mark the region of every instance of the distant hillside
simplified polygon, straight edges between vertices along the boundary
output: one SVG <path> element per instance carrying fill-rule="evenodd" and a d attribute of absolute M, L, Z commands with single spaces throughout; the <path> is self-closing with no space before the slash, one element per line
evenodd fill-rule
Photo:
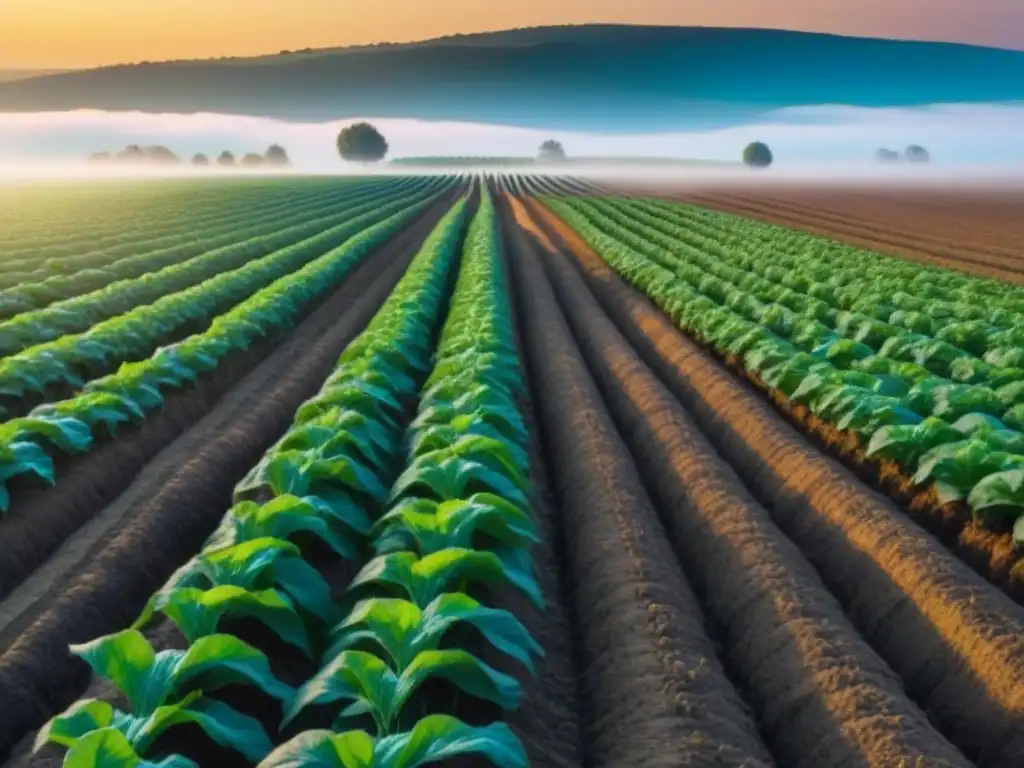
<path fill-rule="evenodd" d="M 731 124 L 778 107 L 827 103 L 866 106 L 918 105 L 941 102 L 1024 100 L 1024 53 L 962 45 L 879 40 L 770 30 L 597 25 L 578 27 L 553 27 L 444 38 L 422 43 L 297 52 L 254 58 L 144 64 L 65 73 L 0 84 L 0 111 L 42 111 L 87 108 L 173 112 L 209 111 L 313 121 L 365 116 L 475 121 L 568 130 L 635 131 Z"/>
<path fill-rule="evenodd" d="M 0 83 L 10 82 L 44 76 L 63 73 L 67 70 L 6 70 L 0 69 Z"/>

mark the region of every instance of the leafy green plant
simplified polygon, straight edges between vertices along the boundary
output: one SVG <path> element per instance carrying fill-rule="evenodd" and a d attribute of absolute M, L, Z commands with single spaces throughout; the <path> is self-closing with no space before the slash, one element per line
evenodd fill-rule
<path fill-rule="evenodd" d="M 291 768 L 295 766 L 317 765 L 326 768 L 413 768 L 461 756 L 475 754 L 485 758 L 497 768 L 526 768 L 528 761 L 522 746 L 505 724 L 499 723 L 473 728 L 452 717 L 433 714 L 418 721 L 411 731 L 387 736 L 377 739 L 362 730 L 339 733 L 323 730 L 306 731 L 275 750 L 260 764 L 259 768 Z"/>

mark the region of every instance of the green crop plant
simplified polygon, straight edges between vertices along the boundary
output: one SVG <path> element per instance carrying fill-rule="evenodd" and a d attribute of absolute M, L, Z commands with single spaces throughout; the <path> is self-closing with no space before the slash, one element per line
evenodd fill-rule
<path fill-rule="evenodd" d="M 376 214 L 368 214 L 362 229 L 339 247 L 320 256 L 298 270 L 284 276 L 214 320 L 206 331 L 160 349 L 149 359 L 125 364 L 115 373 L 88 383 L 79 395 L 60 402 L 37 407 L 26 417 L 7 421 L 0 432 L 0 479 L 6 480 L 20 474 L 33 474 L 47 482 L 54 482 L 53 450 L 73 454 L 89 451 L 93 444 L 92 435 L 104 432 L 112 435 L 120 424 L 141 422 L 147 413 L 163 404 L 163 391 L 193 383 L 201 373 L 216 368 L 219 360 L 232 352 L 242 349 L 274 328 L 288 327 L 296 321 L 302 309 L 354 269 L 372 250 L 385 242 L 430 201 L 428 197 L 408 204 L 378 222 Z M 0 509 L 6 509 L 9 503 L 5 486 L 0 488 Z"/>
<path fill-rule="evenodd" d="M 544 198 L 546 202 L 627 280 L 649 296 L 675 323 L 726 356 L 742 363 L 744 370 L 834 427 L 856 433 L 870 456 L 895 460 L 915 483 L 934 486 L 939 502 L 965 501 L 982 523 L 999 529 L 1014 523 L 1016 540 L 1024 544 L 1024 506 L 1017 475 L 1024 464 L 1024 372 L 1014 348 L 1024 316 L 1024 300 L 1013 287 L 886 258 L 842 246 L 831 250 L 811 237 L 725 215 L 654 202 L 588 198 Z"/>
<path fill-rule="evenodd" d="M 532 573 L 529 547 L 537 536 L 529 511 L 529 467 L 526 450 L 527 435 L 515 398 L 523 391 L 497 243 L 496 213 L 485 189 L 467 239 L 461 268 L 430 376 L 421 391 L 417 415 L 406 432 L 407 466 L 389 490 L 391 508 L 377 518 L 372 533 L 375 552 L 347 588 L 355 603 L 336 625 L 320 671 L 298 690 L 285 715 L 290 720 L 307 706 L 343 703 L 335 721 L 336 735 L 321 731 L 304 733 L 283 745 L 261 765 L 291 765 L 374 766 L 415 765 L 461 751 L 476 752 L 498 766 L 526 766 L 525 754 L 514 735 L 501 723 L 474 729 L 448 716 L 424 716 L 420 706 L 411 706 L 418 690 L 428 679 L 444 679 L 464 694 L 510 710 L 518 705 L 522 690 L 516 679 L 492 668 L 469 649 L 439 647 L 447 631 L 458 623 L 474 625 L 483 641 L 532 671 L 534 657 L 544 652 L 510 612 L 485 606 L 464 591 L 476 583 L 495 582 L 518 588 L 540 606 L 544 602 Z M 352 717 L 367 714 L 375 724 L 376 736 L 346 729 Z M 360 743 L 361 753 L 357 758 L 339 746 Z"/>
<path fill-rule="evenodd" d="M 311 534 L 343 559 L 361 560 L 369 549 L 366 539 L 402 466 L 402 434 L 415 406 L 415 396 L 431 369 L 431 339 L 436 335 L 465 222 L 466 202 L 458 202 L 429 236 L 402 279 L 361 336 L 348 347 L 319 393 L 300 408 L 292 426 L 236 488 L 236 501 L 198 555 L 179 569 L 150 601 L 131 629 L 93 642 L 113 653 L 132 640 L 160 614 L 175 624 L 189 643 L 188 650 L 162 653 L 186 654 L 224 642 L 245 645 L 240 639 L 219 632 L 224 618 L 253 618 L 299 652 L 317 659 L 338 637 L 332 628 L 344 617 L 332 601 L 329 586 L 291 537 Z M 81 767 L 149 765 L 144 756 L 153 739 L 138 739 L 129 717 L 151 716 L 134 708 L 126 714 L 89 702 L 88 706 L 99 714 L 91 719 L 79 717 L 82 701 L 54 720 L 38 743 L 54 741 L 68 748 L 66 760 Z M 273 745 L 260 724 L 251 721 L 246 732 L 233 727 L 241 713 L 226 712 L 214 696 L 219 678 L 214 678 L 199 698 L 187 698 L 193 691 L 172 688 L 169 704 L 211 715 L 217 722 L 200 723 L 182 715 L 167 720 L 167 727 L 181 722 L 197 722 L 213 741 L 238 750 L 255 764 Z M 297 696 L 270 676 L 243 681 L 292 704 Z M 124 678 L 117 663 L 93 667 L 128 694 L 135 678 Z M 170 756 L 159 765 L 192 765 L 182 756 Z"/>

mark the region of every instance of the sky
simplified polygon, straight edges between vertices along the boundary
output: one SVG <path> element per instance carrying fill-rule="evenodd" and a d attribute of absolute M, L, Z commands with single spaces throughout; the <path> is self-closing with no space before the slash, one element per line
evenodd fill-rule
<path fill-rule="evenodd" d="M 857 35 L 960 42 L 1024 49 L 1024 0 L 371 0 L 82 0 L 0 0 L 0 69 L 31 69 L 76 68 L 149 60 L 255 55 L 290 50 L 424 39 L 449 34 L 552 24 L 607 23 L 766 27 Z"/>

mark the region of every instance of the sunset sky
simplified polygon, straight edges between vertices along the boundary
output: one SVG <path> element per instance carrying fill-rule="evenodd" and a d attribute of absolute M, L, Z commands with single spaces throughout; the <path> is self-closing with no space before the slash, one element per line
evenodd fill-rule
<path fill-rule="evenodd" d="M 858 35 L 956 41 L 1024 49 L 1024 0 L 725 0 L 61 0 L 59 0 L 0 0 L 0 69 L 74 68 L 124 62 L 269 53 L 285 49 L 339 46 L 384 41 L 398 42 L 428 38 L 450 33 L 494 30 L 520 26 L 597 22 L 685 25 L 772 27 Z"/>

